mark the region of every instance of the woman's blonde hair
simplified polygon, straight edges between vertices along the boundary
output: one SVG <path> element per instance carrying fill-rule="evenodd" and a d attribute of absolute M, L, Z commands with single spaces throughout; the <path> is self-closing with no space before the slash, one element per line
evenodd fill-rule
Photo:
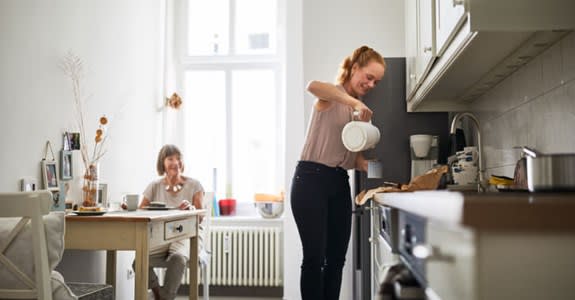
<path fill-rule="evenodd" d="M 384 58 L 377 52 L 373 49 L 369 47 L 364 45 L 354 50 L 352 54 L 344 59 L 340 66 L 339 73 L 337 79 L 337 84 L 344 84 L 350 80 L 353 66 L 356 64 L 361 68 L 366 66 L 371 60 L 381 64 L 385 69 L 386 65 Z"/>
<path fill-rule="evenodd" d="M 179 160 L 180 168 L 183 173 L 184 169 L 184 168 L 182 160 L 183 158 L 181 152 L 178 148 L 177 146 L 168 144 L 162 147 L 159 152 L 157 160 L 157 164 L 156 166 L 158 175 L 162 176 L 166 172 L 164 164 L 164 160 L 168 157 L 173 155 L 177 155 Z"/>

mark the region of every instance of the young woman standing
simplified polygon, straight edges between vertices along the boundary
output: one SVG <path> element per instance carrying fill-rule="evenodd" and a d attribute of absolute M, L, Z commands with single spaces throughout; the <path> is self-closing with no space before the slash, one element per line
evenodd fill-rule
<path fill-rule="evenodd" d="M 336 84 L 317 81 L 310 82 L 307 88 L 317 99 L 313 107 L 305 144 L 292 181 L 291 194 L 291 206 L 303 247 L 303 261 L 301 267 L 300 289 L 303 300 L 339 299 L 343 268 L 351 231 L 351 220 L 352 202 L 347 170 L 352 169 L 367 171 L 367 162 L 360 153 L 349 152 L 344 146 L 341 137 L 344 126 L 352 120 L 354 111 L 358 112 L 357 119 L 364 121 L 370 121 L 373 112 L 360 99 L 377 84 L 385 74 L 385 62 L 382 56 L 370 47 L 363 46 L 355 50 L 342 62 Z"/>

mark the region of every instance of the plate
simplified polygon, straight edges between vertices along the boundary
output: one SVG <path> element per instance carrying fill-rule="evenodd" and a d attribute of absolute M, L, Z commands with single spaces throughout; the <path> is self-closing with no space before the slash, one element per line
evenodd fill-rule
<path fill-rule="evenodd" d="M 95 216 L 104 215 L 107 211 L 103 210 L 105 211 L 73 211 L 71 212 L 79 216 Z"/>
<path fill-rule="evenodd" d="M 142 209 L 151 210 L 167 210 L 176 209 L 176 207 L 171 207 L 167 206 L 163 207 L 154 207 L 146 206 L 141 208 L 144 208 Z"/>

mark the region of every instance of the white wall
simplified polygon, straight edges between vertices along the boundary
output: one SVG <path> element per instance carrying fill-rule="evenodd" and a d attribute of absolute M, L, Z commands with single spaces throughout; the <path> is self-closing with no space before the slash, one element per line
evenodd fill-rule
<path fill-rule="evenodd" d="M 404 10 L 404 1 L 398 0 L 360 0 L 356 1 L 336 0 L 319 0 L 317 1 L 304 1 L 303 35 L 304 67 L 304 78 L 306 82 L 312 80 L 335 81 L 338 69 L 341 62 L 345 57 L 351 54 L 354 49 L 362 45 L 367 45 L 373 48 L 385 57 L 405 57 Z M 307 93 L 305 109 L 307 113 L 314 100 L 312 96 Z"/>
<path fill-rule="evenodd" d="M 36 177 L 40 183 L 40 163 L 46 141 L 51 141 L 56 156 L 62 145 L 62 132 L 75 130 L 71 84 L 57 65 L 68 50 L 72 50 L 84 60 L 86 72 L 83 82 L 86 92 L 92 95 L 87 105 L 87 131 L 91 138 L 96 128 L 98 115 L 105 114 L 111 119 L 109 130 L 111 136 L 108 152 L 101 161 L 101 180 L 109 184 L 108 191 L 111 198 L 116 200 L 125 192 L 142 192 L 146 185 L 154 176 L 155 157 L 158 149 L 159 119 L 162 115 L 155 108 L 161 96 L 162 61 L 160 57 L 163 20 L 162 11 L 164 1 L 152 0 L 53 0 L 2 0 L 0 4 L 0 126 L 2 133 L 0 164 L 0 191 L 18 191 L 18 179 L 27 176 Z M 75 281 L 90 280 L 104 280 L 102 255 L 67 253 L 61 265 L 68 272 L 67 277 Z M 122 253 L 119 257 L 118 281 L 119 285 L 117 299 L 133 299 L 132 281 L 126 281 L 126 271 L 131 264 L 133 253 Z M 79 174 L 83 171 L 78 156 L 75 152 L 75 185 L 80 185 Z"/>
<path fill-rule="evenodd" d="M 286 116 L 285 165 L 285 186 L 287 187 L 284 211 L 284 299 L 300 299 L 299 287 L 300 267 L 302 257 L 301 244 L 289 202 L 290 196 L 291 179 L 302 147 L 305 130 L 303 107 L 304 97 L 302 42 L 302 0 L 287 0 L 286 5 L 286 55 L 286 106 Z"/>
<path fill-rule="evenodd" d="M 290 188 L 292 175 L 302 147 L 310 109 L 314 100 L 305 90 L 306 82 L 313 79 L 334 82 L 340 61 L 356 48 L 364 44 L 371 46 L 386 57 L 404 57 L 404 2 L 400 0 L 361 0 L 351 1 L 335 0 L 293 1 L 289 0 L 288 4 L 287 49 L 287 106 L 286 175 L 286 186 Z M 284 299 L 294 300 L 300 298 L 299 285 L 301 258 L 301 245 L 289 205 L 289 189 L 284 217 L 286 221 L 284 228 L 285 251 L 284 274 Z M 352 299 L 352 271 L 351 248 L 349 246 L 340 299 Z"/>

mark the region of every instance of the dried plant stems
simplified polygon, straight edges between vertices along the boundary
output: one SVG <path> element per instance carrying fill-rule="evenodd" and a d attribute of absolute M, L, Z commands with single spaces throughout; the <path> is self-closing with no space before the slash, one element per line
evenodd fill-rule
<path fill-rule="evenodd" d="M 102 118 L 104 118 L 107 124 L 107 119 L 101 116 L 99 128 L 101 133 L 97 134 L 91 158 L 89 155 L 87 144 L 88 139 L 86 134 L 85 119 L 85 101 L 87 98 L 82 91 L 81 81 L 84 76 L 84 66 L 82 60 L 73 53 L 69 51 L 62 60 L 61 67 L 64 73 L 71 79 L 74 104 L 74 111 L 77 124 L 81 137 L 81 145 L 80 150 L 85 170 L 89 169 L 91 165 L 96 164 L 101 157 L 106 153 L 105 145 L 108 137 L 107 135 L 101 136 L 104 131 L 105 124 L 102 124 Z"/>

